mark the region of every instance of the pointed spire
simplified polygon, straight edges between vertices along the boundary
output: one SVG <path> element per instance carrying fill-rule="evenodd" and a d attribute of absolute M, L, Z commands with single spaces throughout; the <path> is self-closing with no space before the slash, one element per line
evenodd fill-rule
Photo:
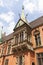
<path fill-rule="evenodd" d="M 2 41 L 2 31 L 3 27 L 0 27 L 0 44 Z"/>
<path fill-rule="evenodd" d="M 25 19 L 24 10 L 24 6 L 22 6 L 22 10 L 21 19 L 25 21 L 27 21 Z"/>
<path fill-rule="evenodd" d="M 0 27 L 0 39 L 2 36 L 2 27 Z"/>

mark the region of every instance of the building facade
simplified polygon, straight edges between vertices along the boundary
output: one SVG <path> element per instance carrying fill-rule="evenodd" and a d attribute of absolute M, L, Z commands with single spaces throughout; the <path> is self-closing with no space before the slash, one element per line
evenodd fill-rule
<path fill-rule="evenodd" d="M 29 23 L 27 21 L 24 15 L 24 9 L 22 9 L 22 13 L 20 18 L 17 23 L 14 29 L 13 28 L 14 32 L 8 35 L 9 36 L 2 37 L 2 42 L 0 44 L 0 65 L 43 65 L 43 16 L 38 18 L 38 19 L 35 20 Z"/>

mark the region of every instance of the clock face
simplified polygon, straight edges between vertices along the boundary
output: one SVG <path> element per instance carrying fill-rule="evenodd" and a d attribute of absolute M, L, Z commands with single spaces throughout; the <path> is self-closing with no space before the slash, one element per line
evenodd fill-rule
<path fill-rule="evenodd" d="M 23 21 L 19 21 L 16 27 L 16 28 L 24 24 L 24 22 Z"/>

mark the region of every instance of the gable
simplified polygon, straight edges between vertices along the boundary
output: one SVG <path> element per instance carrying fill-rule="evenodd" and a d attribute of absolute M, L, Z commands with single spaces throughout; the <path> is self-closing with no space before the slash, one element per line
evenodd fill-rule
<path fill-rule="evenodd" d="M 22 7 L 22 12 L 21 16 L 14 29 L 15 29 L 23 25 L 24 24 L 26 24 L 30 26 L 28 23 L 24 14 L 24 7 Z"/>
<path fill-rule="evenodd" d="M 16 25 L 15 28 L 17 28 L 23 25 L 24 23 L 24 21 L 20 20 L 19 20 Z"/>

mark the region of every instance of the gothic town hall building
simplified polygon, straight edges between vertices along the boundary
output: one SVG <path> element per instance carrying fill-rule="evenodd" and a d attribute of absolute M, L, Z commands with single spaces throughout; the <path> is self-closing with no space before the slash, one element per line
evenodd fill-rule
<path fill-rule="evenodd" d="M 29 23 L 28 22 L 25 17 L 24 13 L 24 9 L 22 9 L 22 13 L 20 18 L 17 23 L 14 29 L 13 30 L 15 31 L 7 36 L 2 37 L 2 39 L 0 43 L 0 65 L 43 65 L 43 16 L 42 16 L 35 20 Z"/>

